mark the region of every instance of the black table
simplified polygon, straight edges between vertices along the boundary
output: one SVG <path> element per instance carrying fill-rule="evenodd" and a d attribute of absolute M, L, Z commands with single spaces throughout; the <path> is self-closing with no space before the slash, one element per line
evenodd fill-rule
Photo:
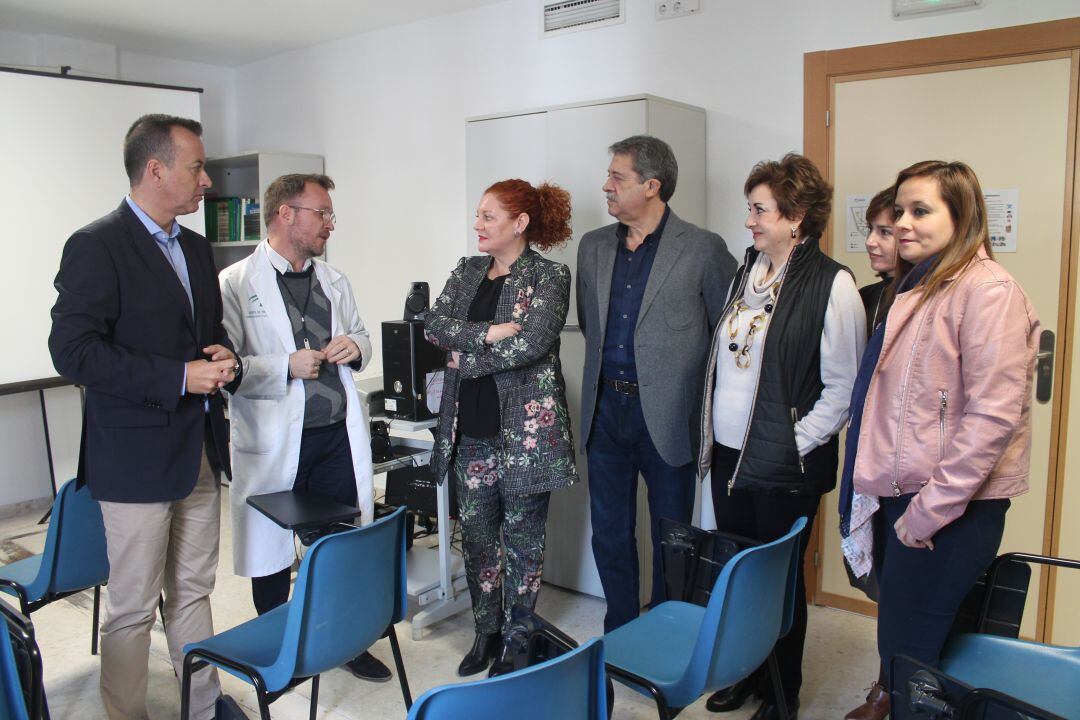
<path fill-rule="evenodd" d="M 246 503 L 265 515 L 282 528 L 293 531 L 319 528 L 336 523 L 347 522 L 361 515 L 361 508 L 340 503 L 326 496 L 292 490 L 249 496 Z"/>

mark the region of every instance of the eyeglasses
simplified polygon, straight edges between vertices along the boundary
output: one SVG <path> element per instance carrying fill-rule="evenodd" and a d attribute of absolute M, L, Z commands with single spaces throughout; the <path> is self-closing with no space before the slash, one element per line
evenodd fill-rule
<path fill-rule="evenodd" d="M 295 210 L 307 210 L 319 214 L 324 224 L 329 223 L 336 224 L 336 213 L 330 210 L 319 209 L 299 206 L 290 206 L 289 207 Z"/>

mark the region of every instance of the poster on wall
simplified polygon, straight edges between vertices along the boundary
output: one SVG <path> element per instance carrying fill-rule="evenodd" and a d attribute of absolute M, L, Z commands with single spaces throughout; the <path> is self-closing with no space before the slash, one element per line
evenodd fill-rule
<path fill-rule="evenodd" d="M 1019 191 L 1017 187 L 1003 190 L 984 190 L 990 241 L 994 252 L 1017 253 L 1018 217 L 1018 203 Z"/>
<path fill-rule="evenodd" d="M 865 252 L 865 240 L 870 231 L 866 223 L 865 216 L 866 210 L 873 195 L 865 194 L 857 195 L 848 195 L 846 203 L 846 238 L 845 247 L 848 252 L 860 253 Z"/>

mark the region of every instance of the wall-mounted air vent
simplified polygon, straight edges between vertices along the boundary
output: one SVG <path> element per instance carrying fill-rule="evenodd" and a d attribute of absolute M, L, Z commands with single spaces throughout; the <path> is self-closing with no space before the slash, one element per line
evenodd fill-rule
<path fill-rule="evenodd" d="M 541 4 L 542 24 L 541 36 L 546 37 L 553 35 L 605 26 L 625 22 L 625 0 L 564 0 L 557 2 L 542 0 Z"/>

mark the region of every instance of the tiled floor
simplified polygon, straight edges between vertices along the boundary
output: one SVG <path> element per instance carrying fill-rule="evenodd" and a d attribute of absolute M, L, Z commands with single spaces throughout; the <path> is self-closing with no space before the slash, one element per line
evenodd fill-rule
<path fill-rule="evenodd" d="M 804 666 L 805 677 L 799 718 L 835 720 L 860 702 L 876 668 L 873 620 L 825 608 L 811 608 Z M 53 719 L 105 717 L 98 693 L 99 659 L 89 653 L 92 595 L 85 593 L 56 602 L 34 614 L 33 619 L 44 659 L 45 685 Z M 433 627 L 419 642 L 413 642 L 407 621 L 397 628 L 413 697 L 435 686 L 459 681 L 454 670 L 473 640 L 471 620 L 467 612 Z M 359 680 L 341 669 L 323 675 L 320 690 L 320 719 L 339 720 L 366 718 L 404 718 L 406 713 L 397 681 L 377 685 Z M 580 641 L 602 633 L 603 602 L 595 598 L 545 586 L 540 596 L 538 612 Z M 221 560 L 213 602 L 216 628 L 229 628 L 254 616 L 248 580 L 232 575 L 227 511 L 223 513 Z M 168 661 L 164 635 L 157 624 L 152 637 L 150 668 L 149 713 L 154 720 L 178 717 L 178 685 Z M 44 526 L 35 525 L 43 510 L 35 509 L 0 522 L 0 563 L 10 562 L 28 552 L 40 552 L 44 541 Z M 652 702 L 617 685 L 614 719 L 656 718 Z M 308 718 L 309 684 L 304 684 L 270 706 L 274 719 Z M 222 673 L 224 691 L 234 696 L 253 719 L 258 716 L 254 695 L 248 684 Z M 703 698 L 679 715 L 687 720 L 721 717 L 706 711 Z M 388 642 L 383 639 L 371 651 L 392 667 L 392 657 Z M 741 710 L 725 715 L 726 720 L 744 720 L 754 712 L 753 702 Z"/>

